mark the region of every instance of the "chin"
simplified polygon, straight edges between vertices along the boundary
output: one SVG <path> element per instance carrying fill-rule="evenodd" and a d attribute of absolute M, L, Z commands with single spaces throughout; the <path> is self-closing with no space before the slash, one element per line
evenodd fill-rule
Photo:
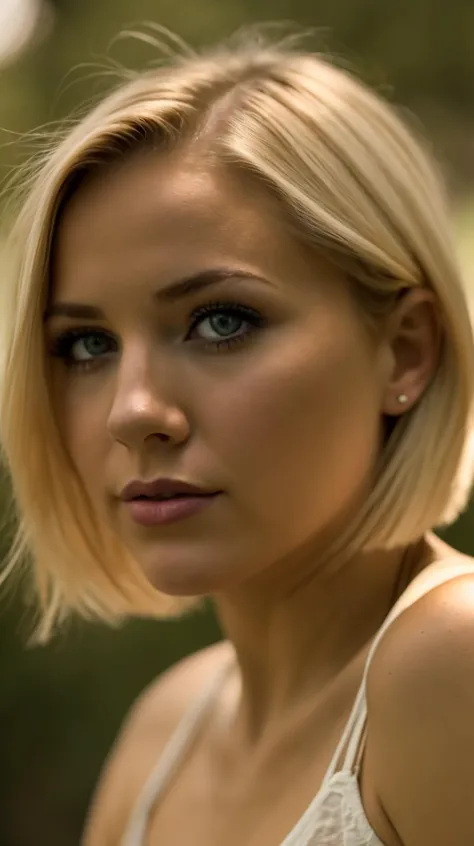
<path fill-rule="evenodd" d="M 228 591 L 236 587 L 252 575 L 248 562 L 255 558 L 243 544 L 240 548 L 232 547 L 227 540 L 206 537 L 191 539 L 170 537 L 147 543 L 131 543 L 126 544 L 148 580 L 156 590 L 172 597 L 199 597 Z"/>
<path fill-rule="evenodd" d="M 196 562 L 183 564 L 183 562 L 171 564 L 166 564 L 162 562 L 158 565 L 154 563 L 147 562 L 142 564 L 145 575 L 154 588 L 162 593 L 174 597 L 204 597 L 217 591 L 222 591 L 226 587 L 222 579 L 222 572 L 217 573 L 209 567 L 205 567 Z"/>

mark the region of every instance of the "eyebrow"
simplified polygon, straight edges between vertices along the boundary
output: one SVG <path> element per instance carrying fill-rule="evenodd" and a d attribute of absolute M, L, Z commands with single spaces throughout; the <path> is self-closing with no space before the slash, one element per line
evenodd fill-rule
<path fill-rule="evenodd" d="M 267 279 L 242 269 L 222 268 L 216 268 L 202 271 L 174 282 L 155 292 L 153 297 L 156 301 L 164 303 L 174 303 L 184 298 L 192 295 L 204 289 L 231 279 L 252 279 L 267 284 L 273 284 Z M 101 309 L 92 305 L 70 302 L 62 302 L 58 301 L 48 306 L 44 313 L 43 319 L 45 321 L 58 316 L 87 319 L 105 319 L 105 314 Z"/>

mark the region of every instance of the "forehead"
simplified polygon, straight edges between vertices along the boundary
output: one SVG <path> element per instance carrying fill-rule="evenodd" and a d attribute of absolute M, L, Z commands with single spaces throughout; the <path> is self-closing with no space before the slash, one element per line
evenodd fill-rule
<path fill-rule="evenodd" d="M 54 240 L 48 298 L 86 302 L 110 309 L 125 303 L 127 308 L 146 299 L 162 285 L 217 267 L 234 268 L 268 278 L 294 306 L 306 311 L 320 305 L 323 298 L 341 311 L 353 309 L 352 294 L 344 273 L 320 253 L 305 244 L 294 233 L 286 212 L 273 196 L 245 172 L 226 168 L 222 164 L 177 152 L 166 154 L 147 151 L 90 175 L 69 200 L 59 220 Z"/>
<path fill-rule="evenodd" d="M 106 256 L 109 263 L 120 265 L 124 252 L 133 248 L 144 262 L 152 257 L 160 264 L 181 253 L 181 258 L 190 252 L 200 254 L 222 252 L 241 253 L 250 261 L 262 258 L 262 254 L 285 253 L 298 250 L 299 245 L 291 234 L 283 213 L 278 204 L 247 176 L 225 170 L 222 166 L 175 154 L 167 155 L 146 152 L 89 177 L 68 202 L 58 222 L 55 254 L 62 271 L 70 273 L 79 255 L 82 267 L 87 263 L 91 272 L 93 263 Z"/>

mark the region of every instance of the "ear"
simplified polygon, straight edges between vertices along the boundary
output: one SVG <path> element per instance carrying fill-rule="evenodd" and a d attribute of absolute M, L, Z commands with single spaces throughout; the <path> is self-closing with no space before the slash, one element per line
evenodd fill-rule
<path fill-rule="evenodd" d="M 435 373 L 438 363 L 442 334 L 441 321 L 435 295 L 429 289 L 411 289 L 405 293 L 389 317 L 385 337 L 389 350 L 389 367 L 382 398 L 382 412 L 391 416 L 397 416 L 412 408 L 423 394 Z"/>

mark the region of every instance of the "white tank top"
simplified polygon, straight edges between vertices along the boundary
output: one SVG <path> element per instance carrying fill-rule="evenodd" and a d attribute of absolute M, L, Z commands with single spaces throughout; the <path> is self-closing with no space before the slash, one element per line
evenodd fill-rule
<path fill-rule="evenodd" d="M 362 681 L 349 718 L 319 791 L 280 846 L 384 846 L 368 822 L 361 800 L 358 780 L 367 716 L 365 688 L 369 666 L 379 642 L 389 626 L 401 612 L 438 585 L 460 576 L 474 573 L 474 564 L 451 559 L 435 562 L 424 569 L 411 582 L 394 605 L 374 638 L 364 669 Z M 151 773 L 134 808 L 120 846 L 144 846 L 149 816 L 165 787 L 183 761 L 187 752 L 209 712 L 232 666 L 233 661 L 224 666 L 185 715 L 170 738 L 155 768 Z M 345 755 L 340 769 L 336 768 L 344 751 Z"/>

